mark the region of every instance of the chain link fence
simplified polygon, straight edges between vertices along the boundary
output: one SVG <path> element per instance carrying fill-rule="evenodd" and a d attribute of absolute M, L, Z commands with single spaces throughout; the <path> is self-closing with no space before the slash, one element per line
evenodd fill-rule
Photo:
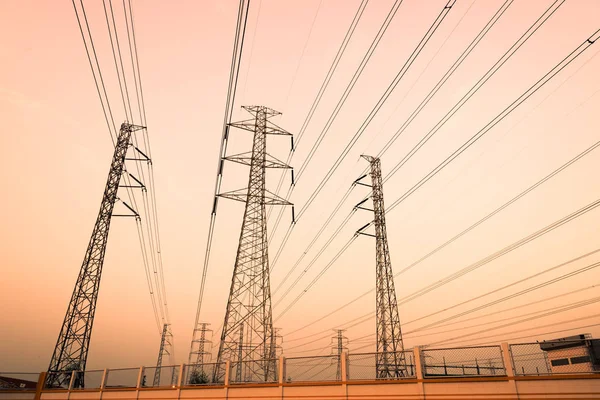
<path fill-rule="evenodd" d="M 421 357 L 423 368 L 424 377 L 455 376 L 501 376 L 506 375 L 506 370 L 504 365 L 500 346 L 478 346 L 476 347 L 448 348 L 444 349 L 430 349 L 422 350 Z"/>
<path fill-rule="evenodd" d="M 278 383 L 279 367 L 279 359 L 266 359 L 264 360 L 251 360 L 231 363 L 229 379 L 230 383 L 234 384 L 249 383 Z"/>
<path fill-rule="evenodd" d="M 591 345 L 591 341 L 584 339 L 579 340 L 566 340 L 532 343 L 514 344 L 510 345 L 510 353 L 514 367 L 515 375 L 543 375 L 583 373 L 596 373 L 600 372 L 600 355 L 595 354 L 595 348 Z"/>
<path fill-rule="evenodd" d="M 44 389 L 62 389 L 64 390 L 69 388 L 72 376 L 72 371 L 66 371 L 62 372 L 48 372 L 45 379 L 44 384 Z"/>
<path fill-rule="evenodd" d="M 5 390 L 36 390 L 38 379 L 39 381 L 39 373 L 4 373 L 0 372 L 0 391 Z"/>
<path fill-rule="evenodd" d="M 410 351 L 402 352 L 374 353 L 368 353 L 348 354 L 348 380 L 362 380 L 393 379 L 414 378 L 416 375 L 414 360 L 414 353 Z"/>
<path fill-rule="evenodd" d="M 144 367 L 142 375 L 141 387 L 174 387 L 177 385 L 178 381 L 179 366 L 164 366 L 159 368 L 153 367 Z"/>
<path fill-rule="evenodd" d="M 187 386 L 199 386 L 224 385 L 224 379 L 225 363 L 206 363 L 202 364 L 195 364 L 185 365 L 183 374 L 182 385 Z"/>
<path fill-rule="evenodd" d="M 78 371 L 74 373 L 74 378 L 72 389 L 76 390 L 87 389 L 98 389 L 101 387 L 104 374 L 104 370 L 91 370 L 89 371 Z"/>
<path fill-rule="evenodd" d="M 341 381 L 341 361 L 339 356 L 319 356 L 309 357 L 285 358 L 284 381 L 288 383 L 297 382 L 328 381 Z"/>
<path fill-rule="evenodd" d="M 137 386 L 138 377 L 140 372 L 140 368 L 130 368 L 126 369 L 111 369 L 107 371 L 105 386 L 105 388 L 136 388 Z M 142 376 L 141 385 L 148 384 L 147 377 Z"/>

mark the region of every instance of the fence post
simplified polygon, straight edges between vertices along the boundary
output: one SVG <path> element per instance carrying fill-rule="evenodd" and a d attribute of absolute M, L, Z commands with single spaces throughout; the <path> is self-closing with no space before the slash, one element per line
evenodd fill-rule
<path fill-rule="evenodd" d="M 422 363 L 421 354 L 421 350 L 419 346 L 415 346 L 413 349 L 414 355 L 415 367 L 415 371 L 416 375 L 419 394 L 423 398 L 425 398 L 424 377 L 423 370 L 424 372 L 424 367 Z"/>
<path fill-rule="evenodd" d="M 348 371 L 347 366 L 348 358 L 348 354 L 346 351 L 342 351 L 340 357 L 340 362 L 341 366 L 340 370 L 341 376 L 340 376 L 343 394 L 347 399 L 348 397 L 348 389 L 347 385 Z"/>
<path fill-rule="evenodd" d="M 47 373 L 48 372 L 41 372 L 38 379 L 38 383 L 37 383 L 35 396 L 34 400 L 40 400 L 41 396 L 41 393 L 44 387 L 46 379 Z"/>
<path fill-rule="evenodd" d="M 140 367 L 139 369 L 138 376 L 136 384 L 136 388 L 139 389 L 141 388 L 142 384 L 142 376 L 143 378 L 144 367 Z"/>
<path fill-rule="evenodd" d="M 182 363 L 179 367 L 179 374 L 177 382 L 177 386 L 179 389 L 182 385 L 183 381 L 184 368 L 184 364 Z"/>
<path fill-rule="evenodd" d="M 286 360 L 282 353 L 279 358 L 278 383 L 279 383 L 280 391 L 281 398 L 283 399 L 284 395 L 284 389 L 283 382 L 284 384 L 286 380 L 285 377 L 285 364 Z"/>
<path fill-rule="evenodd" d="M 230 382 L 230 376 L 231 364 L 229 360 L 227 360 L 225 364 L 225 369 L 224 384 L 225 386 L 229 386 Z"/>
<path fill-rule="evenodd" d="M 341 353 L 341 362 L 340 360 L 341 366 L 341 380 L 342 382 L 346 382 L 348 377 L 347 364 L 348 357 L 347 356 L 347 351 L 346 353 L 345 351 Z"/>
<path fill-rule="evenodd" d="M 278 381 L 278 382 L 281 386 L 285 381 L 285 357 L 282 355 L 280 355 L 279 360 L 279 365 L 278 376 L 279 374 Z"/>
<path fill-rule="evenodd" d="M 518 399 L 518 393 L 517 384 L 515 379 L 515 375 L 513 367 L 512 359 L 509 345 L 505 342 L 501 342 L 501 348 L 502 358 L 508 380 L 509 385 L 511 390 Z"/>
<path fill-rule="evenodd" d="M 105 389 L 107 376 L 108 374 L 108 369 L 105 368 L 103 372 L 102 379 L 101 377 L 100 389 L 103 390 Z"/>
<path fill-rule="evenodd" d="M 68 391 L 70 392 L 72 390 L 75 378 L 75 374 L 76 372 L 74 369 L 71 374 L 70 383 L 69 381 Z"/>

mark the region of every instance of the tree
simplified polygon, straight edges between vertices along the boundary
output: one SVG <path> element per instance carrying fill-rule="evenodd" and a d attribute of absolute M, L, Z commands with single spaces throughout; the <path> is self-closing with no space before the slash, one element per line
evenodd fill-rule
<path fill-rule="evenodd" d="M 200 370 L 194 369 L 191 373 L 190 375 L 189 382 L 190 385 L 196 385 L 209 383 L 209 378 L 207 374 L 204 370 Z"/>

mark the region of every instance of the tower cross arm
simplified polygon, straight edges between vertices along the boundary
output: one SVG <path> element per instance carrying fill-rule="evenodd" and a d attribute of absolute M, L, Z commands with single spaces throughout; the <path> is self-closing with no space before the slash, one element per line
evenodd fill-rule
<path fill-rule="evenodd" d="M 264 128 L 264 134 L 268 135 L 269 134 L 275 135 L 292 136 L 292 134 L 280 127 L 270 121 L 266 121 L 266 125 Z M 229 126 L 234 127 L 252 132 L 254 132 L 256 128 L 256 124 L 255 119 L 244 120 L 230 123 Z"/>
<path fill-rule="evenodd" d="M 252 159 L 252 152 L 246 152 L 229 156 L 222 158 L 225 160 L 234 162 L 250 166 Z M 291 169 L 292 167 L 280 160 L 266 153 L 265 158 L 265 168 L 270 168 Z"/>

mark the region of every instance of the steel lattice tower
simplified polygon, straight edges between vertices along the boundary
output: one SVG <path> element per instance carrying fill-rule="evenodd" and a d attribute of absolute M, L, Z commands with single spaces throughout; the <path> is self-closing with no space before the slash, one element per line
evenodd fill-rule
<path fill-rule="evenodd" d="M 159 352 L 156 368 L 153 380 L 153 386 L 156 387 L 160 386 L 161 373 L 163 356 L 165 355 L 169 356 L 171 355 L 169 350 L 172 345 L 171 341 L 172 339 L 172 335 L 169 329 L 169 324 L 164 323 L 163 328 Z M 176 377 L 174 373 L 171 378 L 173 382 Z"/>
<path fill-rule="evenodd" d="M 332 340 L 332 354 L 336 356 L 337 360 L 336 379 L 341 381 L 342 369 L 341 356 L 344 351 L 347 351 L 348 338 L 343 335 L 343 333 L 346 330 L 341 329 L 336 330 L 337 334 L 331 338 Z"/>
<path fill-rule="evenodd" d="M 250 166 L 248 188 L 219 194 L 222 197 L 245 202 L 245 210 L 229 296 L 217 358 L 218 367 L 215 371 L 215 378 L 220 379 L 226 373 L 221 363 L 229 360 L 234 364 L 235 376 L 238 381 L 275 381 L 277 377 L 276 362 L 276 345 L 273 331 L 267 238 L 266 205 L 292 205 L 285 200 L 266 190 L 265 183 L 266 168 L 290 168 L 289 166 L 266 153 L 266 136 L 270 134 L 291 136 L 291 134 L 267 120 L 280 113 L 267 107 L 259 106 L 242 107 L 255 118 L 230 124 L 230 126 L 254 132 L 253 147 L 251 152 L 224 157 L 224 159 Z"/>
<path fill-rule="evenodd" d="M 373 223 L 375 227 L 376 251 L 376 340 L 377 344 L 376 371 L 377 379 L 385 379 L 401 377 L 407 375 L 400 321 L 394 284 L 392 268 L 387 238 L 381 167 L 380 159 L 372 156 L 362 155 L 370 164 L 373 209 L 374 217 Z M 361 231 L 371 224 L 367 224 L 362 228 L 357 233 L 369 235 Z M 360 184 L 366 185 L 359 182 L 364 176 L 355 181 Z M 356 206 L 362 208 L 363 201 Z"/>
<path fill-rule="evenodd" d="M 210 323 L 200 322 L 196 328 L 194 333 L 194 337 L 196 337 L 196 331 L 199 332 L 199 338 L 192 341 L 192 348 L 197 348 L 197 350 L 193 350 L 190 354 L 190 364 L 202 365 L 209 360 L 211 353 L 207 348 L 207 345 L 212 348 L 212 341 L 206 337 L 209 332 L 212 336 L 212 330 L 208 329 Z"/>
<path fill-rule="evenodd" d="M 80 271 L 48 369 L 47 384 L 51 386 L 60 386 L 70 381 L 70 371 L 81 371 L 85 370 L 101 276 L 111 220 L 113 209 L 116 201 L 120 180 L 124 170 L 125 159 L 131 140 L 131 133 L 144 127 L 123 123 L 120 129 L 100 209 Z M 73 387 L 84 387 L 83 377 L 78 374 Z"/>

